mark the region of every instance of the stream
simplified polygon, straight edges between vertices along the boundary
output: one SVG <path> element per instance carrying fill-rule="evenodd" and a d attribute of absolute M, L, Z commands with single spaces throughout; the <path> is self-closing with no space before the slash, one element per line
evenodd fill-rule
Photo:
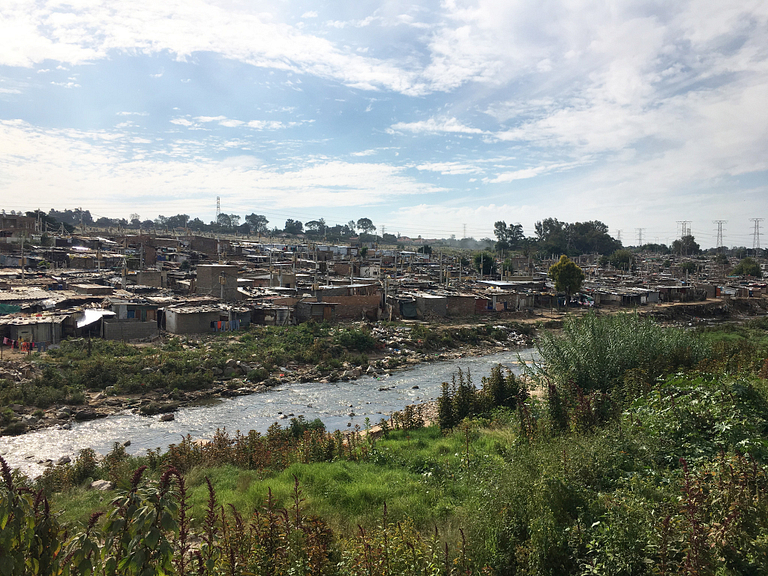
<path fill-rule="evenodd" d="M 115 442 L 131 441 L 127 451 L 133 454 L 144 453 L 147 449 L 166 448 L 189 434 L 195 439 L 211 438 L 218 428 L 225 428 L 228 432 L 256 430 L 263 433 L 275 422 L 288 426 L 291 417 L 303 416 L 309 421 L 320 418 L 329 431 L 353 429 L 356 424 L 363 428 L 367 416 L 373 424 L 410 404 L 416 404 L 436 399 L 440 394 L 442 382 L 449 381 L 459 368 L 471 372 L 474 384 L 480 388 L 482 376 L 487 376 L 494 365 L 500 364 L 519 374 L 518 356 L 525 361 L 531 360 L 535 353 L 532 348 L 416 365 L 412 368 L 377 377 L 363 376 L 357 380 L 330 384 L 313 382 L 279 386 L 262 393 L 217 400 L 208 404 L 181 408 L 175 414 L 175 420 L 161 423 L 160 416 L 148 417 L 125 411 L 97 420 L 72 424 L 69 430 L 58 427 L 43 429 L 17 436 L 0 437 L 0 453 L 10 466 L 34 477 L 43 472 L 47 458 L 56 461 L 63 456 L 74 458 L 81 449 L 90 447 L 102 455 L 111 450 Z"/>

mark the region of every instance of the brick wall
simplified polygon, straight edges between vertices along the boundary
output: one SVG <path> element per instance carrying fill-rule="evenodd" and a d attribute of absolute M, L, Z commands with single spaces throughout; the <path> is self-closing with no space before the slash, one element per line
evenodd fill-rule
<path fill-rule="evenodd" d="M 349 296 L 323 296 L 322 302 L 337 303 L 335 310 L 336 319 L 353 319 L 357 320 L 362 319 L 364 313 L 376 313 L 380 305 L 381 299 L 379 294 L 371 295 Z"/>

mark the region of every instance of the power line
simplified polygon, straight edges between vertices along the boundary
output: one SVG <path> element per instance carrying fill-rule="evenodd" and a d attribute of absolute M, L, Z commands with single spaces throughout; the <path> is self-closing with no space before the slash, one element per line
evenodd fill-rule
<path fill-rule="evenodd" d="M 723 224 L 728 222 L 725 220 L 714 220 L 713 223 L 717 224 L 717 232 L 716 249 L 723 249 Z"/>

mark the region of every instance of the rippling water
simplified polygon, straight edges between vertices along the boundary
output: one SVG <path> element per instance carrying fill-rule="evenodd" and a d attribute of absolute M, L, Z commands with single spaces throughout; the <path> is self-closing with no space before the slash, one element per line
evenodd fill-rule
<path fill-rule="evenodd" d="M 176 443 L 188 433 L 194 438 L 210 438 L 217 428 L 226 428 L 229 432 L 256 430 L 264 433 L 275 421 L 286 425 L 289 420 L 280 416 L 302 416 L 309 420 L 320 418 L 329 430 L 347 429 L 358 424 L 363 428 L 366 416 L 374 423 L 407 405 L 428 401 L 439 396 L 442 382 L 449 381 L 458 368 L 471 371 L 475 384 L 479 386 L 482 377 L 487 375 L 494 364 L 502 364 L 519 374 L 518 353 L 523 360 L 532 359 L 533 351 L 529 349 L 521 351 L 510 351 L 484 356 L 421 364 L 407 370 L 376 378 L 365 376 L 355 381 L 328 384 L 312 383 L 284 385 L 262 393 L 222 400 L 206 405 L 183 408 L 177 411 L 174 422 L 162 422 L 157 417 L 145 417 L 127 411 L 94 421 L 73 424 L 70 430 L 55 428 L 41 430 L 14 437 L 0 437 L 0 452 L 12 467 L 17 467 L 32 475 L 40 474 L 44 468 L 39 462 L 48 459 L 56 460 L 65 455 L 73 456 L 82 448 L 91 447 L 101 454 L 108 452 L 115 442 L 132 441 L 128 451 L 134 454 L 157 448 L 166 449 L 169 444 Z"/>

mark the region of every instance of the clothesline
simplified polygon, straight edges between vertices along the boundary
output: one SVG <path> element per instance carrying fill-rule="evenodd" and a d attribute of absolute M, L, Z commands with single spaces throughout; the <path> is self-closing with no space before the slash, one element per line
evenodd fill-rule
<path fill-rule="evenodd" d="M 11 347 L 13 349 L 18 349 L 23 352 L 32 352 L 35 348 L 39 352 L 47 350 L 49 344 L 46 342 L 29 342 L 13 340 L 7 337 L 3 337 L 2 342 L 3 345 Z"/>
<path fill-rule="evenodd" d="M 211 328 L 215 330 L 216 332 L 233 331 L 239 330 L 241 322 L 240 320 L 234 320 L 230 321 L 211 321 Z"/>

